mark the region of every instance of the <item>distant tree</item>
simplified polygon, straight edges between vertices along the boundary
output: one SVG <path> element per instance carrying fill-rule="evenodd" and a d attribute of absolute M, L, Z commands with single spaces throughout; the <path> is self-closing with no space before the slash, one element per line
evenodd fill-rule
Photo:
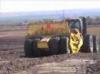
<path fill-rule="evenodd" d="M 88 25 L 92 25 L 92 23 L 93 19 L 89 16 L 86 17 L 87 23 Z"/>
<path fill-rule="evenodd" d="M 96 16 L 95 21 L 95 22 L 98 26 L 100 23 L 100 16 Z"/>

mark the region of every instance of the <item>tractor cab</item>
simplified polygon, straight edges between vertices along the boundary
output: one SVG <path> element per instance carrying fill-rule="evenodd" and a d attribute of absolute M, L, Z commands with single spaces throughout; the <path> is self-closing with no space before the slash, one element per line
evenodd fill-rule
<path fill-rule="evenodd" d="M 69 26 L 70 30 L 74 29 L 78 29 L 80 32 L 81 34 L 82 32 L 82 36 L 83 35 L 87 34 L 87 30 L 86 19 L 84 18 L 75 18 L 73 19 L 68 19 L 65 21 L 69 21 Z"/>

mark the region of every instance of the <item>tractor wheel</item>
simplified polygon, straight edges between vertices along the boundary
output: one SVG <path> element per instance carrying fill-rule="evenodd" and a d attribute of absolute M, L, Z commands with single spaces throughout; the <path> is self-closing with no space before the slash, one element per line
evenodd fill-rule
<path fill-rule="evenodd" d="M 70 51 L 68 47 L 69 47 L 68 42 L 68 37 L 61 37 L 59 43 L 59 53 L 63 54 L 64 53 L 70 53 Z"/>
<path fill-rule="evenodd" d="M 32 57 L 33 53 L 31 52 L 33 52 L 32 49 L 32 39 L 26 39 L 24 45 L 25 56 L 28 57 Z"/>
<path fill-rule="evenodd" d="M 94 53 L 98 53 L 99 51 L 99 44 L 97 39 L 99 39 L 95 36 L 93 36 L 93 51 Z"/>
<path fill-rule="evenodd" d="M 85 35 L 83 39 L 85 39 L 83 41 L 83 45 L 81 51 L 81 52 L 85 52 L 90 53 L 88 52 L 93 52 L 93 36 L 91 35 Z"/>
<path fill-rule="evenodd" d="M 33 57 L 40 57 L 41 56 L 41 52 L 39 48 L 37 46 L 37 42 L 41 39 L 39 38 L 34 38 L 32 44 Z"/>
<path fill-rule="evenodd" d="M 49 41 L 48 45 L 49 43 L 49 50 L 50 54 L 58 54 L 58 51 L 59 39 L 53 38 Z"/>

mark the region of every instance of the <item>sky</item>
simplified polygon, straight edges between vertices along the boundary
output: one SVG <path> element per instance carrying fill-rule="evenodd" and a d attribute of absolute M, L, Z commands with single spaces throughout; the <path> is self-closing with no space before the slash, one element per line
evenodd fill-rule
<path fill-rule="evenodd" d="M 38 11 L 47 11 L 56 10 L 60 10 L 75 9 L 95 9 L 100 8 L 100 0 L 0 0 L 0 4 L 1 2 L 0 7 L 0 13 L 13 12 L 23 12 Z"/>

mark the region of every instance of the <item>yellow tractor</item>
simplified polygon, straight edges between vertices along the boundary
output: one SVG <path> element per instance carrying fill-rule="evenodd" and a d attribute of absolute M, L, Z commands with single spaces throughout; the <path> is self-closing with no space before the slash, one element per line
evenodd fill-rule
<path fill-rule="evenodd" d="M 67 19 L 63 21 L 42 22 L 41 23 L 39 22 L 36 23 L 32 22 L 34 23 L 29 23 L 28 26 L 27 30 L 28 32 L 26 36 L 25 40 L 24 49 L 26 58 L 27 57 L 35 57 L 51 55 L 60 54 L 68 53 L 75 54 L 79 52 L 93 52 L 91 53 L 95 52 L 99 52 L 98 44 L 97 41 L 97 37 L 92 35 L 87 34 L 87 28 L 86 19 L 83 17 L 79 18 L 73 19 Z"/>

